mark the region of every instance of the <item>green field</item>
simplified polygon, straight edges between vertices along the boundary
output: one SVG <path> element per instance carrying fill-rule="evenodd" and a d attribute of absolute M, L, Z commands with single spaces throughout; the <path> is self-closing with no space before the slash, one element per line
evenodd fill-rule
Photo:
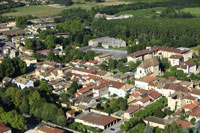
<path fill-rule="evenodd" d="M 197 8 L 185 8 L 180 11 L 182 11 L 187 13 L 188 12 L 195 15 L 200 16 L 200 7 L 195 7 Z"/>
<path fill-rule="evenodd" d="M 116 14 L 118 17 L 118 15 L 131 14 L 135 17 L 142 17 L 151 15 L 155 13 L 155 11 L 157 11 L 165 9 L 164 7 L 156 7 L 156 8 L 142 9 L 138 10 L 134 10 L 124 11 Z"/>
<path fill-rule="evenodd" d="M 23 16 L 30 15 L 38 17 L 44 17 L 56 15 L 62 11 L 66 9 L 75 8 L 82 7 L 80 8 L 88 9 L 88 10 L 92 8 L 93 7 L 97 6 L 97 4 L 92 2 L 88 2 L 90 3 L 78 4 L 74 4 L 70 6 L 62 8 L 56 8 L 45 5 L 43 6 L 27 6 L 23 7 L 15 8 L 16 12 L 14 12 L 3 14 L 3 16 Z"/>
<path fill-rule="evenodd" d="M 57 8 L 51 7 L 47 5 L 39 6 L 41 5 L 33 6 L 29 6 L 14 8 L 16 11 L 17 12 L 12 12 L 3 14 L 3 16 L 23 16 L 30 15 L 35 16 L 41 18 L 39 17 L 44 17 L 56 15 L 60 13 L 62 11 L 66 9 L 75 8 L 80 8 L 78 7 L 89 10 L 93 7 L 109 6 L 112 5 L 127 4 L 132 3 L 134 2 L 126 2 L 119 0 L 106 0 L 106 1 L 101 3 L 91 2 L 84 2 L 84 0 L 73 0 L 74 2 L 74 4 L 73 5 L 61 8 Z"/>

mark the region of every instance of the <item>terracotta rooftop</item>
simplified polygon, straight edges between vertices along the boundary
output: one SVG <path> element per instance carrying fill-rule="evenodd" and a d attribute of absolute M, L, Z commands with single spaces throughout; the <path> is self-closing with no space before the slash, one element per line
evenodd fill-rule
<path fill-rule="evenodd" d="M 185 65 L 192 67 L 190 66 L 195 66 L 196 64 L 196 63 L 189 61 L 187 61 L 183 63 L 187 64 Z"/>
<path fill-rule="evenodd" d="M 4 122 L 0 122 L 0 133 L 3 133 L 8 131 L 12 129 L 8 127 L 7 127 L 5 123 Z"/>
<path fill-rule="evenodd" d="M 141 103 L 145 103 L 151 100 L 149 97 L 145 97 L 139 101 L 143 102 Z"/>
<path fill-rule="evenodd" d="M 191 104 L 187 104 L 182 107 L 182 109 L 187 109 L 192 110 L 196 108 L 197 106 L 197 105 L 193 103 Z"/>
<path fill-rule="evenodd" d="M 45 125 L 46 126 L 40 126 L 42 127 L 38 128 L 38 130 L 48 133 L 64 133 L 65 131 L 61 129 L 56 128 Z"/>
<path fill-rule="evenodd" d="M 125 84 L 126 83 L 123 83 L 115 81 L 111 81 L 112 87 L 114 88 L 118 88 L 118 89 L 122 88 Z"/>
<path fill-rule="evenodd" d="M 138 56 L 143 56 L 151 52 L 164 51 L 177 53 L 182 54 L 188 51 L 189 50 L 181 50 L 176 48 L 161 46 L 155 46 L 150 50 L 151 49 L 147 49 L 135 52 L 127 56 L 140 57 Z"/>
<path fill-rule="evenodd" d="M 171 56 L 170 57 L 170 58 L 175 59 L 180 59 L 184 57 L 180 55 L 173 55 Z"/>
<path fill-rule="evenodd" d="M 126 113 L 131 113 L 135 112 L 143 107 L 140 105 L 130 105 L 128 109 L 127 108 Z"/>
<path fill-rule="evenodd" d="M 175 123 L 178 125 L 182 126 L 182 128 L 189 128 L 191 125 L 191 123 L 187 121 L 181 120 L 179 120 Z"/>
<path fill-rule="evenodd" d="M 149 97 L 153 99 L 154 100 L 162 96 L 163 95 L 158 92 L 153 90 L 149 90 Z"/>
<path fill-rule="evenodd" d="M 154 67 L 159 65 L 159 63 L 157 59 L 155 58 L 150 58 L 152 59 L 148 59 L 144 61 L 143 60 L 139 66 L 140 67 L 144 68 L 148 68 L 152 66 Z"/>
<path fill-rule="evenodd" d="M 93 124 L 105 126 L 111 123 L 112 122 L 117 120 L 117 118 L 109 116 L 99 114 L 91 112 L 85 115 L 80 118 L 78 118 L 82 120 Z"/>

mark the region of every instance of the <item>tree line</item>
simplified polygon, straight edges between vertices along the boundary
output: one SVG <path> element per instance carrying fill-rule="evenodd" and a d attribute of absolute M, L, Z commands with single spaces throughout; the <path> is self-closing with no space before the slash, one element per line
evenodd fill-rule
<path fill-rule="evenodd" d="M 101 19 L 94 21 L 91 26 L 94 33 L 93 34 L 97 36 L 108 36 L 118 38 L 120 38 L 128 42 L 128 46 L 127 49 L 128 53 L 131 53 L 146 48 L 146 46 L 152 46 L 157 45 L 173 47 L 191 47 L 195 46 L 199 44 L 200 37 L 198 36 L 200 33 L 199 27 L 200 25 L 198 22 L 199 20 L 198 18 L 190 19 L 170 19 L 166 18 L 162 19 L 144 18 L 137 18 L 139 19 L 129 18 L 131 19 L 121 20 L 112 20 L 108 21 Z M 139 39 L 139 45 L 136 45 L 134 42 L 135 39 Z"/>

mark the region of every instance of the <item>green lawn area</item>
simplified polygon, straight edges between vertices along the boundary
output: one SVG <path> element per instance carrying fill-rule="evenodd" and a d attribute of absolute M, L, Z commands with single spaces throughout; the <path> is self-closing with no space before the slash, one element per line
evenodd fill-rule
<path fill-rule="evenodd" d="M 180 11 L 182 11 L 187 13 L 188 12 L 195 15 L 200 16 L 200 7 L 195 7 L 197 8 L 185 8 Z"/>
<path fill-rule="evenodd" d="M 51 16 L 59 14 L 62 10 L 73 8 L 77 8 L 80 7 L 88 10 L 92 8 L 93 7 L 97 6 L 98 5 L 94 2 L 87 2 L 89 3 L 79 4 L 74 4 L 70 6 L 62 8 L 57 8 L 51 7 L 47 5 L 41 6 L 27 6 L 23 7 L 15 8 L 16 12 L 14 12 L 3 14 L 3 16 L 23 16 L 30 15 L 38 17 L 44 17 Z"/>
<path fill-rule="evenodd" d="M 151 15 L 155 13 L 155 12 L 152 11 L 158 11 L 166 8 L 164 7 L 156 7 L 156 8 L 142 9 L 138 10 L 134 10 L 124 11 L 116 14 L 116 15 L 131 14 L 135 17 L 142 17 L 147 15 Z"/>

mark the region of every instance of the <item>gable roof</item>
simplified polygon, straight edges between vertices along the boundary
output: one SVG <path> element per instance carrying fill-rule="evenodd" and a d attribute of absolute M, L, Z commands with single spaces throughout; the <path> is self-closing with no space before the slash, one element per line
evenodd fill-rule
<path fill-rule="evenodd" d="M 78 118 L 82 120 L 93 124 L 105 126 L 116 120 L 117 120 L 117 118 L 109 116 L 99 114 L 91 112 L 89 113 L 88 113 L 80 118 Z"/>
<path fill-rule="evenodd" d="M 7 127 L 5 123 L 4 122 L 0 122 L 0 133 L 3 133 L 8 131 L 12 129 L 8 127 Z"/>
<path fill-rule="evenodd" d="M 157 59 L 155 58 L 150 58 L 152 59 L 148 59 L 144 61 L 143 60 L 139 66 L 140 67 L 144 68 L 148 68 L 152 66 L 154 67 L 159 65 L 159 63 Z"/>
<path fill-rule="evenodd" d="M 189 128 L 191 125 L 191 123 L 187 121 L 181 120 L 179 120 L 175 123 L 178 125 L 180 125 L 184 128 Z"/>

